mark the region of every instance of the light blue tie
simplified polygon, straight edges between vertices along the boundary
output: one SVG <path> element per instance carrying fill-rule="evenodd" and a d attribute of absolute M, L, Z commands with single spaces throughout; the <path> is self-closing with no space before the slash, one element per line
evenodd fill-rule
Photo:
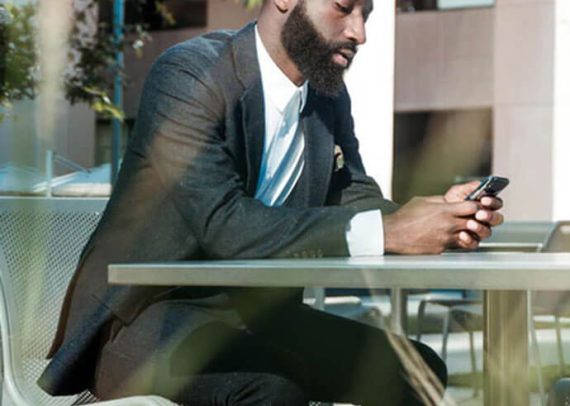
<path fill-rule="evenodd" d="M 297 90 L 286 105 L 281 122 L 262 160 L 255 198 L 261 201 L 268 206 L 279 206 L 283 204 L 293 189 L 301 174 L 304 164 L 304 139 L 299 124 L 299 117 L 302 98 L 302 90 Z"/>

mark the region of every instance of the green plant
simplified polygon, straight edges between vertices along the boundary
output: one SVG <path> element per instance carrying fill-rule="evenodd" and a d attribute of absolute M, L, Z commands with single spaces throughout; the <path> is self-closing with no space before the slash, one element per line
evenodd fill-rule
<path fill-rule="evenodd" d="M 37 50 L 34 38 L 34 26 L 33 21 L 35 13 L 35 7 L 31 4 L 18 7 L 7 4 L 0 4 L 0 106 L 9 107 L 12 101 L 35 97 L 38 81 Z M 2 117 L 0 114 L 0 122 Z"/>
<path fill-rule="evenodd" d="M 144 23 L 127 24 L 123 27 L 125 35 L 120 43 L 115 40 L 108 22 L 92 20 L 98 7 L 112 7 L 113 0 L 91 0 L 81 9 L 75 11 L 74 20 L 69 39 L 68 64 L 74 68 L 67 70 L 63 79 L 66 98 L 71 103 L 85 102 L 102 116 L 123 119 L 123 111 L 113 103 L 109 95 L 113 85 L 113 78 L 117 73 L 125 79 L 123 67 L 116 64 L 115 57 L 118 50 L 129 47 L 140 54 L 145 42 L 151 40 Z M 38 58 L 39 49 L 36 43 L 37 29 L 36 19 L 37 5 L 33 3 L 18 6 L 8 3 L 0 5 L 0 105 L 8 111 L 12 102 L 24 99 L 32 99 L 36 97 L 41 79 Z M 164 0 L 127 0 L 142 8 L 148 2 L 154 1 L 156 9 L 167 23 L 174 24 L 174 18 L 165 5 Z M 234 0 L 249 8 L 260 5 L 263 0 Z M 0 122 L 4 119 L 0 110 Z"/>
<path fill-rule="evenodd" d="M 112 34 L 112 29 L 107 22 L 103 21 L 96 23 L 94 29 L 89 29 L 89 20 L 96 8 L 112 3 L 112 0 L 92 0 L 85 8 L 76 12 L 75 21 L 70 36 L 70 52 L 68 57 L 75 67 L 67 73 L 65 79 L 66 98 L 72 103 L 86 102 L 97 112 L 103 116 L 123 119 L 123 113 L 121 109 L 112 103 L 108 93 L 112 87 L 114 75 L 119 74 L 125 79 L 124 69 L 116 63 L 115 56 L 118 51 L 126 47 L 130 47 L 140 54 L 143 46 L 146 41 L 151 39 L 143 23 L 124 25 L 124 39 L 118 43 Z M 142 6 L 147 0 L 137 0 L 137 5 Z"/>
<path fill-rule="evenodd" d="M 95 8 L 109 4 L 113 0 L 92 0 L 83 9 L 75 11 L 73 27 L 70 32 L 68 62 L 73 68 L 67 70 L 63 79 L 66 97 L 71 103 L 86 102 L 96 111 L 104 116 L 123 119 L 123 111 L 113 104 L 109 96 L 115 74 L 124 75 L 123 67 L 117 65 L 115 59 L 116 52 L 125 47 L 131 47 L 140 54 L 143 44 L 151 38 L 142 23 L 124 25 L 124 40 L 117 42 L 114 38 L 108 23 L 104 22 L 90 21 L 90 17 L 94 15 Z M 0 105 L 9 109 L 12 102 L 24 99 L 32 99 L 36 97 L 41 79 L 38 58 L 39 49 L 36 43 L 37 29 L 36 18 L 37 4 L 16 5 L 10 4 L 0 4 Z M 147 1 L 155 0 L 135 0 L 140 7 Z M 160 10 L 166 13 L 167 9 Z"/>

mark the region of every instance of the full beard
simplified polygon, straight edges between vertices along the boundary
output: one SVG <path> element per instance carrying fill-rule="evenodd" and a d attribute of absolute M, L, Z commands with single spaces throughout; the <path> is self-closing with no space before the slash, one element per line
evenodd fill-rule
<path fill-rule="evenodd" d="M 328 96 L 336 96 L 343 87 L 343 77 L 347 67 L 343 67 L 333 62 L 333 55 L 340 49 L 345 48 L 356 52 L 356 45 L 352 42 L 342 42 L 332 43 L 327 41 L 318 31 L 306 13 L 304 0 L 301 0 L 292 11 L 284 25 L 281 35 L 281 42 L 288 55 L 295 64 L 301 73 L 309 82 L 313 88 Z"/>

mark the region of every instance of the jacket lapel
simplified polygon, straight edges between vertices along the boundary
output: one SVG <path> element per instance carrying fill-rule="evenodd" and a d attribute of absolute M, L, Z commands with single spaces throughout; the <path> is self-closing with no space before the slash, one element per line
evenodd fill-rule
<path fill-rule="evenodd" d="M 334 123 L 334 116 L 332 106 L 332 101 L 328 98 L 320 96 L 310 88 L 306 107 L 302 113 L 302 123 L 305 139 L 305 174 L 308 178 L 309 202 L 310 206 L 322 206 L 326 200 L 333 169 L 334 139 L 333 133 Z"/>
<path fill-rule="evenodd" d="M 249 195 L 253 195 L 256 189 L 263 150 L 265 127 L 265 111 L 261 76 L 255 43 L 255 23 L 251 23 L 238 32 L 232 44 L 233 48 L 234 64 L 236 74 L 244 89 L 244 93 L 240 99 L 247 169 L 246 189 Z M 309 196 L 308 202 L 312 206 L 320 206 L 325 202 L 329 186 L 333 168 L 334 138 L 333 134 L 334 122 L 334 113 L 331 99 L 318 95 L 309 85 L 309 91 L 307 103 L 301 115 L 301 124 L 303 128 L 305 140 L 305 167 L 303 177 L 307 177 Z"/>
<path fill-rule="evenodd" d="M 261 81 L 246 91 L 240 100 L 242 112 L 242 122 L 244 137 L 247 170 L 246 189 L 249 195 L 254 195 L 256 189 L 263 150 L 263 146 L 265 127 L 263 92 Z"/>
<path fill-rule="evenodd" d="M 265 113 L 262 82 L 256 48 L 255 33 L 255 23 L 250 23 L 237 33 L 232 44 L 233 50 L 233 61 L 236 74 L 243 87 L 244 92 L 239 101 L 240 105 L 247 168 L 246 189 L 248 194 L 253 195 L 256 188 L 262 156 L 265 127 Z"/>

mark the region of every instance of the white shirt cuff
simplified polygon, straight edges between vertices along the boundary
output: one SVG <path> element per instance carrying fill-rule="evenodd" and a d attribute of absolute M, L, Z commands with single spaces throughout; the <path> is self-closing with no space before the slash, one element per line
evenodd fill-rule
<path fill-rule="evenodd" d="M 384 255 L 384 234 L 382 216 L 380 210 L 373 210 L 356 214 L 351 220 L 346 231 L 346 239 L 349 252 L 351 257 L 360 256 L 371 256 Z"/>

